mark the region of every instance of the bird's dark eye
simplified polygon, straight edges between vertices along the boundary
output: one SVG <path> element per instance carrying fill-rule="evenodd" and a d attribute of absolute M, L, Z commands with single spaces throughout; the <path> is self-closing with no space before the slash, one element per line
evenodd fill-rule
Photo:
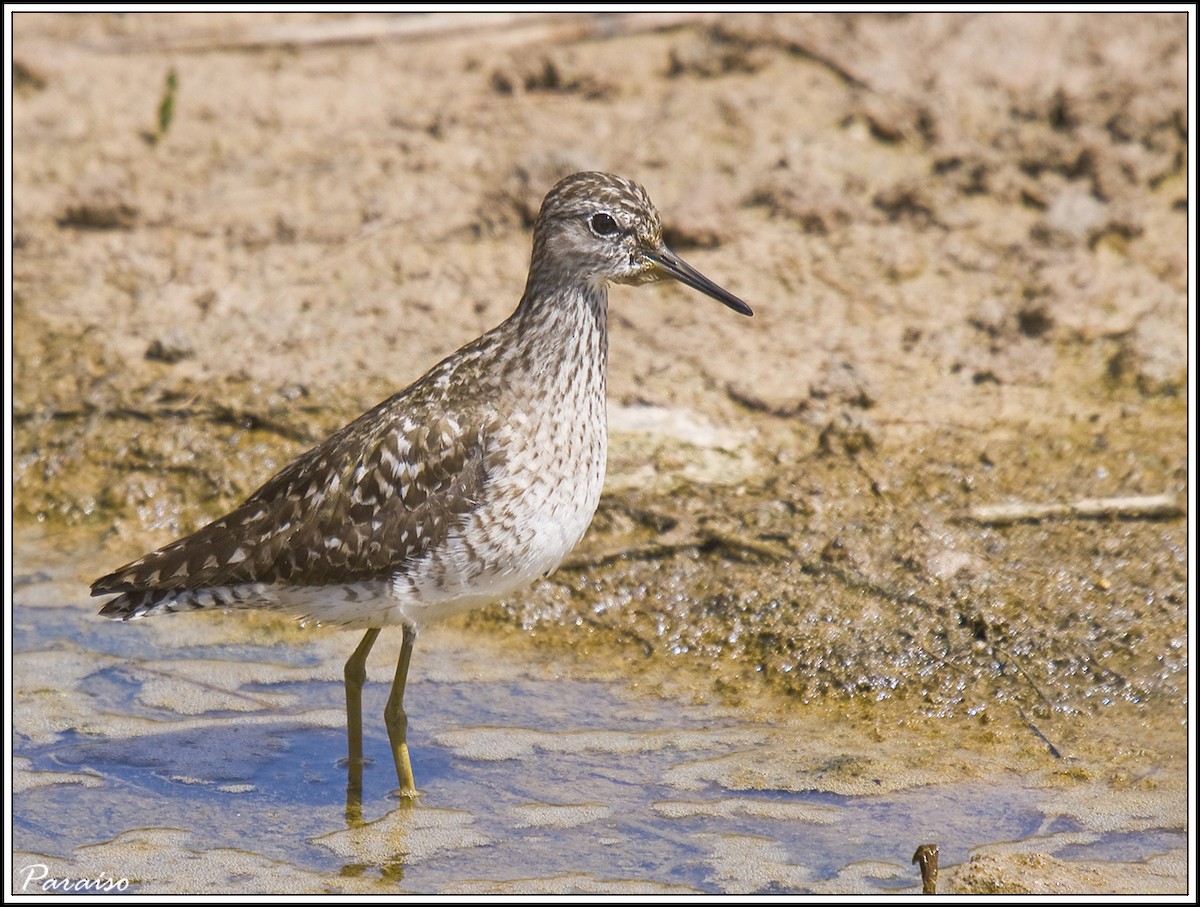
<path fill-rule="evenodd" d="M 601 211 L 591 217 L 589 223 L 591 228 L 597 235 L 604 236 L 610 236 L 618 232 L 620 228 L 615 219 L 610 215 Z"/>

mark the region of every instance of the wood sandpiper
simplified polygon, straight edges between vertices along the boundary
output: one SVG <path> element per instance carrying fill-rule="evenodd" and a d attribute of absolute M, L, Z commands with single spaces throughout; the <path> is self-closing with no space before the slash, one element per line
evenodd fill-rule
<path fill-rule="evenodd" d="M 402 797 L 417 795 L 407 744 L 403 698 L 413 644 L 421 626 L 496 601 L 552 571 L 583 536 L 599 503 L 606 465 L 607 284 L 640 284 L 672 278 L 748 316 L 752 309 L 674 255 L 663 242 L 659 215 L 641 185 L 612 175 L 585 171 L 563 179 L 546 196 L 535 224 L 530 269 L 523 296 L 510 318 L 445 359 L 412 385 L 381 403 L 285 467 L 238 507 L 200 530 L 94 581 L 92 595 L 119 593 L 99 614 L 125 621 L 176 611 L 215 609 L 271 609 L 320 624 L 367 630 L 345 667 L 351 801 L 361 794 L 362 739 L 361 700 L 368 654 L 383 626 L 400 625 L 403 643 L 384 716 Z"/>

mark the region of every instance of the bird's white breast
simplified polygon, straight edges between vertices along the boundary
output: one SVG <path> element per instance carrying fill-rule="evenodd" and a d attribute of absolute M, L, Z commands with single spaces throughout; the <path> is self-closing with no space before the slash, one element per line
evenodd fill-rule
<path fill-rule="evenodd" d="M 564 357 L 539 356 L 540 370 L 518 376 L 527 385 L 503 388 L 508 405 L 497 416 L 492 434 L 484 438 L 485 448 L 499 454 L 489 460 L 487 498 L 437 549 L 393 579 L 393 590 L 402 619 L 418 625 L 486 604 L 514 592 L 554 570 L 582 538 L 598 506 L 605 476 L 607 431 L 605 384 L 607 343 L 602 311 L 599 318 L 576 319 L 574 342 Z"/>

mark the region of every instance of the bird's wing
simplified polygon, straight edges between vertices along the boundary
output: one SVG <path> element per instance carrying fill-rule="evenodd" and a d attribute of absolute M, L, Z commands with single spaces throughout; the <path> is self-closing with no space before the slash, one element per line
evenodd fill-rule
<path fill-rule="evenodd" d="M 285 467 L 236 509 L 194 533 L 93 582 L 91 594 L 198 588 L 254 583 L 315 586 L 348 583 L 387 576 L 419 558 L 443 541 L 449 532 L 484 501 L 488 485 L 487 428 L 452 416 L 428 417 L 432 407 L 419 407 L 415 417 L 403 396 L 397 394 Z"/>

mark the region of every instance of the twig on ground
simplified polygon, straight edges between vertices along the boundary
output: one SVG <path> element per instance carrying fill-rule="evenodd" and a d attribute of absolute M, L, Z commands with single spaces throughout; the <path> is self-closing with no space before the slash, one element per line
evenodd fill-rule
<path fill-rule="evenodd" d="M 1088 519 L 1118 517 L 1135 518 L 1164 518 L 1180 516 L 1183 512 L 1174 495 L 1167 493 L 1158 495 L 1103 498 L 1086 498 L 1066 503 L 1048 503 L 1018 502 L 1006 504 L 982 505 L 970 508 L 964 519 L 986 525 L 1005 525 L 1026 521 L 1036 521 L 1049 518 L 1069 518 Z"/>

